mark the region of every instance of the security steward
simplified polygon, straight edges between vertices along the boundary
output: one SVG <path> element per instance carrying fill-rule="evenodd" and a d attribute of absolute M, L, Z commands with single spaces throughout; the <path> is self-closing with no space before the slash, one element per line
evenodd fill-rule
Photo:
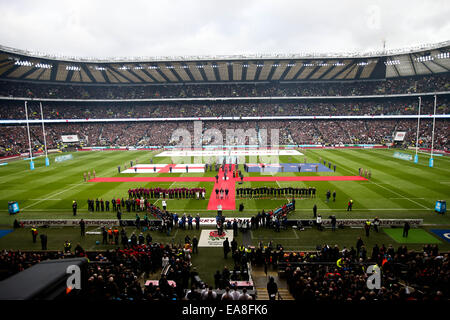
<path fill-rule="evenodd" d="M 64 252 L 66 253 L 70 253 L 71 251 L 71 244 L 67 239 L 64 244 Z"/>
<path fill-rule="evenodd" d="M 77 212 L 77 203 L 74 199 L 72 206 L 73 210 L 73 216 L 76 216 Z"/>
<path fill-rule="evenodd" d="M 33 225 L 31 229 L 32 236 L 33 242 L 34 243 L 36 243 L 36 241 L 38 233 L 37 228 Z"/>

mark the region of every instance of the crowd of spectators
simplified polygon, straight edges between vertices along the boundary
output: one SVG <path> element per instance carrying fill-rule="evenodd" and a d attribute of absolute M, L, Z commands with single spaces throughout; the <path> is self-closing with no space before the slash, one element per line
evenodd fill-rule
<path fill-rule="evenodd" d="M 279 272 L 286 277 L 290 292 L 296 300 L 319 301 L 419 301 L 445 301 L 449 299 L 450 278 L 449 261 L 448 253 L 440 253 L 437 246 L 425 245 L 421 251 L 408 250 L 404 244 L 395 249 L 390 245 L 373 246 L 371 253 L 365 246 L 363 241 L 359 238 L 355 246 L 350 248 L 326 245 L 318 246 L 315 252 L 285 252 L 281 246 L 274 247 L 271 243 L 265 247 L 261 242 L 255 252 L 255 263 L 271 263 L 278 268 Z M 381 271 L 381 288 L 371 290 L 366 286 L 368 275 L 366 271 L 369 265 L 376 265 Z"/>
<path fill-rule="evenodd" d="M 222 272 L 218 272 L 220 276 L 214 275 L 215 283 L 215 289 L 200 279 L 198 272 L 191 262 L 192 248 L 194 240 L 186 236 L 184 244 L 164 244 L 152 241 L 152 236 L 148 232 L 146 237 L 141 233 L 133 232 L 128 239 L 126 231 L 121 230 L 121 245 L 117 244 L 117 249 L 102 252 L 92 251 L 86 251 L 78 244 L 74 251 L 65 252 L 61 251 L 31 252 L 6 250 L 0 251 L 0 281 L 24 270 L 42 261 L 78 257 L 86 257 L 88 260 L 86 288 L 83 288 L 82 295 L 89 300 L 150 300 L 217 300 L 233 286 L 229 281 L 250 280 L 247 267 L 246 253 L 236 249 L 233 255 L 235 261 L 234 268 L 230 270 L 225 266 Z M 144 280 L 154 274 L 160 274 L 159 279 L 156 284 L 146 284 Z M 244 291 L 238 292 L 234 289 L 241 300 L 248 300 L 252 298 Z"/>
<path fill-rule="evenodd" d="M 143 118 L 170 118 L 193 117 L 230 117 L 289 116 L 340 116 L 385 115 L 416 115 L 418 111 L 418 98 L 412 98 L 393 99 L 337 101 L 331 102 L 325 101 L 272 102 L 229 102 L 225 103 L 213 102 L 191 103 L 193 102 L 161 103 L 146 104 L 140 103 L 112 103 L 107 105 L 103 104 L 76 105 L 64 103 L 45 103 L 43 109 L 44 119 L 120 119 Z M 23 102 L 11 101 L 3 101 L 0 105 L 0 119 L 7 120 L 26 119 Z M 448 100 L 447 96 L 440 96 L 438 100 L 436 114 L 449 114 Z M 433 114 L 433 97 L 423 97 L 421 108 L 421 114 Z M 29 103 L 28 108 L 28 119 L 41 119 L 40 105 Z"/>
<path fill-rule="evenodd" d="M 316 81 L 293 83 L 255 83 L 247 84 L 243 83 L 235 84 L 203 84 L 163 85 L 103 86 L 44 84 L 9 82 L 4 81 L 0 82 L 0 96 L 13 97 L 41 98 L 88 99 L 129 99 L 162 98 L 209 97 L 248 97 L 271 96 L 283 97 L 290 96 L 345 96 L 387 94 L 400 94 L 443 91 L 448 91 L 449 87 L 448 73 L 419 77 L 400 78 L 374 81 L 362 81 L 320 82 Z"/>
<path fill-rule="evenodd" d="M 375 246 L 370 257 L 362 244 L 360 248 L 340 251 L 338 247 L 323 246 L 317 256 L 300 256 L 300 260 L 309 261 L 336 261 L 342 257 L 341 268 L 334 264 L 326 266 L 319 264 L 303 265 L 288 267 L 286 272 L 291 292 L 296 299 L 328 301 L 344 300 L 348 301 L 363 300 L 401 301 L 410 300 L 437 300 L 448 299 L 449 271 L 449 265 L 448 254 L 441 255 L 433 248 L 424 248 L 423 252 L 408 251 L 406 247 L 402 246 L 395 250 L 390 245 L 388 248 Z M 382 269 L 381 288 L 377 290 L 371 290 L 367 288 L 366 283 L 368 275 L 364 273 L 367 266 L 355 264 L 367 261 L 377 264 Z"/>
<path fill-rule="evenodd" d="M 290 120 L 258 121 L 238 120 L 242 116 L 327 116 L 366 115 L 413 115 L 418 113 L 418 102 L 416 97 L 397 98 L 297 101 L 275 102 L 271 101 L 187 102 L 146 102 L 96 103 L 44 102 L 44 119 L 128 119 L 130 121 L 46 124 L 48 149 L 60 148 L 64 146 L 60 135 L 71 134 L 79 135 L 81 146 L 147 146 L 217 144 L 265 144 L 265 136 L 262 129 L 267 129 L 267 144 L 319 144 L 328 145 L 361 143 L 380 144 L 390 142 L 395 131 L 406 131 L 405 146 L 415 145 L 415 120 L 322 120 L 318 121 Z M 277 84 L 227 84 L 160 86 L 79 86 L 0 82 L 0 95 L 19 97 L 79 98 L 83 99 L 102 98 L 112 99 L 166 97 L 220 97 L 297 96 L 301 95 L 332 96 L 397 93 L 448 90 L 448 74 L 414 78 L 404 78 L 382 81 L 293 83 Z M 0 128 L 0 156 L 15 155 L 29 151 L 25 126 L 2 126 Z M 0 119 L 5 120 L 26 119 L 22 101 L 5 100 L 0 103 Z M 437 120 L 435 143 L 437 149 L 448 150 L 448 125 L 446 120 Z M 203 121 L 203 136 L 194 136 L 194 122 L 176 121 L 179 117 L 217 117 L 218 121 Z M 431 121 L 424 121 L 420 123 L 419 146 L 426 148 L 431 148 Z M 44 140 L 40 126 L 34 123 L 30 128 L 32 144 L 32 149 L 36 151 L 43 148 Z M 449 114 L 448 97 L 438 96 L 437 114 Z M 433 97 L 423 97 L 421 114 L 431 114 L 433 109 Z M 37 103 L 29 102 L 29 119 L 41 119 L 40 109 Z M 256 134 L 250 137 L 241 134 L 227 135 L 227 130 L 254 129 Z M 146 121 L 134 122 L 133 118 L 175 118 L 171 121 Z M 235 121 L 223 121 L 220 117 L 235 117 Z M 271 129 L 278 129 L 278 137 L 271 135 Z"/>
<path fill-rule="evenodd" d="M 164 146 L 168 145 L 189 146 L 198 145 L 201 141 L 202 145 L 221 145 L 225 143 L 230 145 L 257 144 L 303 145 L 307 144 L 314 145 L 318 144 L 330 146 L 345 144 L 384 144 L 392 142 L 393 134 L 397 131 L 406 131 L 404 146 L 415 146 L 417 121 L 412 119 L 400 120 L 318 120 L 310 121 L 306 120 L 248 121 L 202 121 L 203 132 L 202 136 L 196 137 L 194 133 L 194 123 L 188 121 L 154 122 L 87 123 L 46 124 L 46 136 L 48 149 L 60 148 L 64 146 L 60 135 L 76 134 L 80 140 L 79 146 Z M 29 151 L 26 126 L 2 126 L 0 130 L 0 156 L 15 155 Z M 436 124 L 434 147 L 439 150 L 450 150 L 448 137 L 449 121 L 437 119 Z M 419 148 L 431 148 L 432 126 L 432 120 L 422 120 L 420 124 L 419 137 Z M 30 129 L 33 151 L 44 149 L 44 142 L 41 125 L 32 125 Z M 243 129 L 241 133 L 231 131 Z"/>
<path fill-rule="evenodd" d="M 266 246 L 261 242 L 255 247 L 244 248 L 235 242 L 231 244 L 235 267 L 230 270 L 226 267 L 214 275 L 215 288 L 198 280 L 198 273 L 195 268 L 191 268 L 189 238 L 184 245 L 153 243 L 140 234 L 134 245 L 103 252 L 85 252 L 79 245 L 74 253 L 52 252 L 27 252 L 4 250 L 0 253 L 1 280 L 48 259 L 62 259 L 77 256 L 85 256 L 89 258 L 89 262 L 85 295 L 89 300 L 216 300 L 230 292 L 230 281 L 248 279 L 246 264 L 271 264 L 277 267 L 287 279 L 289 290 L 296 300 L 323 301 L 444 301 L 449 299 L 450 275 L 448 253 L 440 253 L 437 245 L 425 245 L 421 251 L 411 251 L 404 244 L 396 249 L 391 246 L 375 245 L 369 253 L 360 237 L 355 246 L 350 248 L 326 245 L 320 246 L 315 251 L 303 252 L 285 252 L 280 244 L 276 246 L 270 241 Z M 367 266 L 375 264 L 381 271 L 381 289 L 369 289 L 366 284 L 369 275 L 365 273 Z M 161 277 L 157 285 L 143 286 L 142 277 L 164 269 L 168 270 Z M 176 287 L 171 286 L 168 281 L 175 281 Z"/>
<path fill-rule="evenodd" d="M 49 259 L 60 259 L 84 256 L 90 260 L 87 271 L 87 288 L 83 291 L 86 298 L 92 300 L 156 300 L 166 298 L 170 300 L 184 298 L 184 290 L 187 289 L 192 276 L 189 250 L 185 250 L 185 245 L 164 244 L 146 241 L 140 233 L 139 237 L 133 233 L 130 237 L 130 244 L 135 241 L 134 245 L 128 245 L 104 252 L 87 252 L 80 250 L 71 253 L 57 252 L 27 252 L 3 250 L 0 254 L 0 261 L 1 279 L 5 278 L 24 270 L 39 262 Z M 162 281 L 173 280 L 177 285 L 176 289 L 167 288 L 162 284 L 156 289 L 143 286 L 141 281 L 144 277 L 161 270 L 163 263 L 170 266 L 169 271 Z"/>

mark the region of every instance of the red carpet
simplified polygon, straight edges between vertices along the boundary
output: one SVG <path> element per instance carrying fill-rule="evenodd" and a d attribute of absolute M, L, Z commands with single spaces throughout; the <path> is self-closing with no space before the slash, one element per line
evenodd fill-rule
<path fill-rule="evenodd" d="M 261 176 L 257 177 L 244 177 L 244 181 L 367 181 L 367 179 L 363 177 L 359 176 L 280 176 L 282 177 L 276 176 Z"/>
<path fill-rule="evenodd" d="M 217 211 L 217 207 L 220 203 L 222 206 L 222 210 L 236 210 L 235 201 L 235 184 L 238 179 L 232 177 L 232 171 L 227 173 L 228 180 L 223 180 L 224 173 L 221 168 L 217 176 L 219 176 L 218 183 L 215 183 L 214 187 L 211 193 L 207 209 L 210 210 Z M 228 198 L 220 199 L 220 192 L 219 195 L 219 199 L 216 199 L 216 195 L 215 190 L 218 189 L 220 190 L 221 188 L 225 190 L 225 189 L 229 189 Z M 235 165 L 232 165 L 232 170 L 235 170 Z M 213 179 L 215 180 L 215 176 Z"/>
<path fill-rule="evenodd" d="M 216 178 L 212 177 L 100 177 L 92 179 L 87 182 L 174 182 L 178 181 L 183 182 L 214 182 Z"/>

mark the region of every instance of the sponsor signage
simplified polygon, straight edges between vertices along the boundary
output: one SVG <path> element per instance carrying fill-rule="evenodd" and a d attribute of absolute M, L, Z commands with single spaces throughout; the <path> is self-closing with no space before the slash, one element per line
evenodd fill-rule
<path fill-rule="evenodd" d="M 430 231 L 432 232 L 441 238 L 447 241 L 448 242 L 450 242 L 450 229 L 431 229 Z"/>
<path fill-rule="evenodd" d="M 79 227 L 80 219 L 37 219 L 33 220 L 21 220 L 20 222 L 24 224 L 25 227 L 29 227 L 34 225 L 37 226 L 45 226 L 43 225 L 50 226 L 75 226 Z M 120 226 L 119 220 L 115 219 L 84 219 L 86 226 Z M 135 226 L 135 220 L 122 220 L 122 226 Z M 161 220 L 149 220 L 150 226 L 157 226 L 161 224 Z"/>
<path fill-rule="evenodd" d="M 216 225 L 216 218 L 201 218 L 200 221 L 200 225 Z M 234 217 L 230 218 L 225 218 L 225 226 L 229 220 L 232 223 L 235 219 L 238 220 L 244 221 L 249 220 L 250 222 L 250 218 Z"/>
<path fill-rule="evenodd" d="M 223 243 L 227 237 L 230 244 L 233 239 L 233 231 L 231 230 L 223 230 L 222 234 L 220 236 L 217 229 L 211 229 L 209 230 L 202 230 L 200 238 L 198 245 L 200 247 L 223 247 Z"/>
<path fill-rule="evenodd" d="M 435 212 L 442 213 L 442 214 L 446 212 L 446 201 L 444 200 L 438 200 L 437 202 L 436 200 L 435 208 Z"/>
<path fill-rule="evenodd" d="M 395 158 L 401 159 L 404 160 L 411 161 L 413 157 L 412 156 L 412 155 L 404 153 L 399 152 L 395 152 L 393 156 Z"/>
<path fill-rule="evenodd" d="M 62 135 L 61 137 L 63 142 L 66 143 L 70 143 L 79 142 L 79 140 L 78 135 Z"/>
<path fill-rule="evenodd" d="M 407 220 L 411 227 L 417 227 L 423 224 L 423 219 L 380 219 L 380 226 L 385 227 L 392 227 L 390 226 L 402 227 Z M 355 226 L 362 227 L 368 219 L 337 219 L 337 225 L 350 226 Z M 314 219 L 304 219 L 300 220 L 287 220 L 287 224 L 291 226 L 298 225 L 300 221 L 303 226 L 313 226 L 317 220 Z M 322 219 L 322 226 L 331 226 L 331 219 Z M 371 221 L 374 219 L 370 219 Z"/>
<path fill-rule="evenodd" d="M 46 225 L 51 226 L 79 226 L 80 219 L 36 219 L 32 220 L 21 220 L 24 226 L 28 227 L 33 225 L 40 226 Z M 388 227 L 393 226 L 402 227 L 406 221 L 413 227 L 417 227 L 423 224 L 423 219 L 380 219 L 380 226 Z M 86 225 L 93 226 L 101 226 L 105 225 L 110 226 L 119 226 L 119 221 L 116 219 L 84 219 Z M 341 224 L 345 226 L 364 226 L 366 219 L 337 219 L 337 224 Z M 300 221 L 303 226 L 313 226 L 316 220 L 314 219 L 303 219 L 299 220 L 287 220 L 287 224 L 291 226 L 296 226 Z M 200 226 L 216 225 L 216 218 L 200 218 Z M 234 219 L 243 221 L 250 220 L 250 218 L 236 217 L 230 217 L 225 219 L 225 226 L 228 221 L 233 222 Z M 122 220 L 122 224 L 126 226 L 133 226 L 135 221 L 133 220 Z M 156 226 L 161 224 L 161 220 L 153 220 L 149 220 L 150 225 Z M 331 225 L 331 219 L 322 219 L 322 225 Z M 233 239 L 229 238 L 229 242 Z"/>
<path fill-rule="evenodd" d="M 73 155 L 72 154 L 68 154 L 68 155 L 59 156 L 55 158 L 55 162 L 61 162 L 73 159 Z"/>

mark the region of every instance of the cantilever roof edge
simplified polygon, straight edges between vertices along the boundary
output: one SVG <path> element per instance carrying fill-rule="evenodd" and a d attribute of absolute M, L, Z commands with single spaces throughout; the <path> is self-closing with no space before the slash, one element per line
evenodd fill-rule
<path fill-rule="evenodd" d="M 426 44 L 412 47 L 395 49 L 363 52 L 317 53 L 313 52 L 295 53 L 250 54 L 232 55 L 206 55 L 184 56 L 145 56 L 123 57 L 79 57 L 46 53 L 35 51 L 19 49 L 0 45 L 0 51 L 20 55 L 37 58 L 60 61 L 92 63 L 124 63 L 147 62 L 162 62 L 177 61 L 181 62 L 198 61 L 223 61 L 265 59 L 347 59 L 368 58 L 386 56 L 395 56 L 404 54 L 408 54 L 443 48 L 450 46 L 450 40 L 432 44 Z"/>

